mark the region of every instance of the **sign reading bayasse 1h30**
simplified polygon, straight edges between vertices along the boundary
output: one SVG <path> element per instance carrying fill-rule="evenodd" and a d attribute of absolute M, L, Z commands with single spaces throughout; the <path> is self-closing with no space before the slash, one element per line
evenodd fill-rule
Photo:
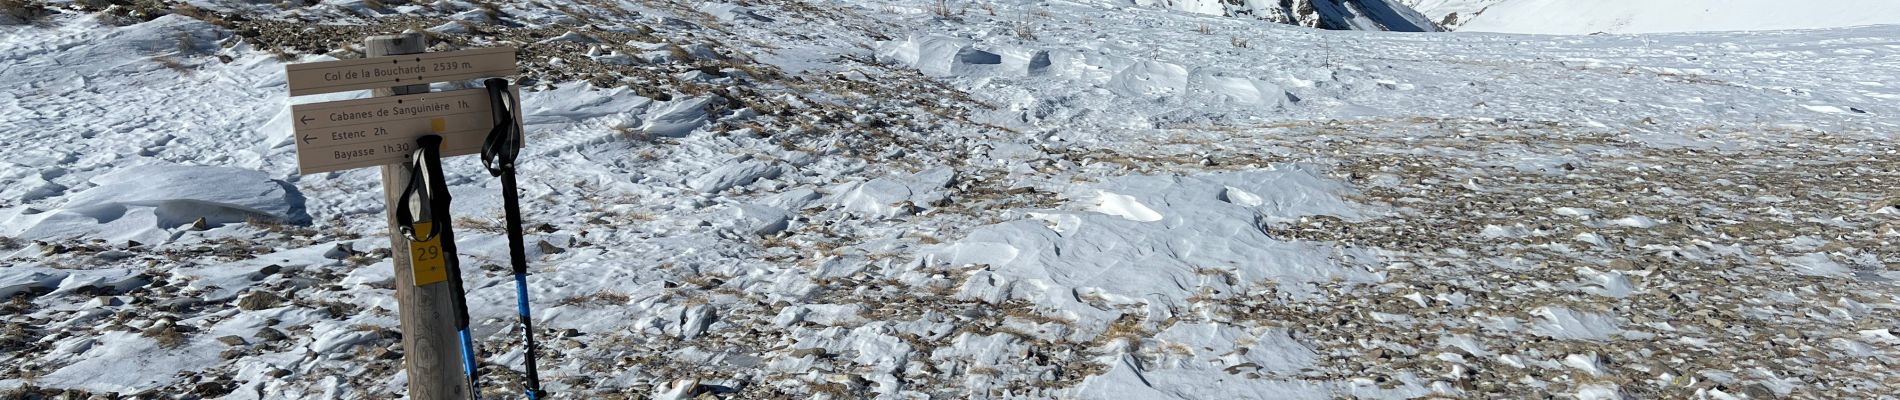
<path fill-rule="evenodd" d="M 415 149 L 416 138 L 436 133 L 444 138 L 441 155 L 446 157 L 478 153 L 494 123 L 490 96 L 484 88 L 298 105 L 292 107 L 300 172 L 305 175 L 404 162 Z M 439 131 L 432 125 L 439 120 L 443 125 Z M 512 94 L 518 100 L 518 90 Z M 521 117 L 517 108 L 515 118 Z"/>
<path fill-rule="evenodd" d="M 492 102 L 485 89 L 462 90 L 296 105 L 291 108 L 301 175 L 401 163 L 415 150 L 416 139 L 434 133 L 445 138 L 440 155 L 447 157 L 478 153 L 488 133 L 493 127 Z M 514 48 L 491 48 L 448 52 L 287 65 L 288 82 L 292 96 L 401 86 L 516 74 Z M 520 104 L 518 88 L 512 93 L 514 104 Z M 521 119 L 517 106 L 515 119 Z"/>

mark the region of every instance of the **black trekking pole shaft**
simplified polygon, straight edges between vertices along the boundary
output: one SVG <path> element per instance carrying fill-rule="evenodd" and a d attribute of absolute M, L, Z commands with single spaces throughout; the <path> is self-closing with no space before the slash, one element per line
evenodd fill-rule
<path fill-rule="evenodd" d="M 441 165 L 440 149 L 443 139 L 436 135 L 427 135 L 418 139 L 419 151 L 423 152 L 424 169 L 427 177 L 431 217 L 435 221 L 433 229 L 438 232 L 447 275 L 454 294 L 451 298 L 455 314 L 455 321 L 462 347 L 464 367 L 471 398 L 480 399 L 478 382 L 479 374 L 475 347 L 470 329 L 470 318 L 467 305 L 465 286 L 462 277 L 451 222 L 450 206 L 452 201 Z"/>
<path fill-rule="evenodd" d="M 494 77 L 483 82 L 490 96 L 494 126 L 483 144 L 482 162 L 492 175 L 501 178 L 503 188 L 503 204 L 512 270 L 516 283 L 519 321 L 522 327 L 525 350 L 525 395 L 531 400 L 537 400 L 543 395 L 536 365 L 537 350 L 526 282 L 527 260 L 517 186 L 515 162 L 519 152 L 523 135 L 519 123 L 512 115 L 519 107 L 511 99 L 508 81 Z"/>
<path fill-rule="evenodd" d="M 516 282 L 519 320 L 523 330 L 525 353 L 526 394 L 532 400 L 540 398 L 541 390 L 536 364 L 537 350 L 526 287 L 527 260 L 517 188 L 517 180 L 513 167 L 505 168 L 501 177 L 503 189 L 504 207 L 512 268 Z"/>

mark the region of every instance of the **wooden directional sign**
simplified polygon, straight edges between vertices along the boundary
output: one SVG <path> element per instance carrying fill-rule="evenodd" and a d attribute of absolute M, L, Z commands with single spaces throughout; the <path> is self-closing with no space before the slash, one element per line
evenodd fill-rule
<path fill-rule="evenodd" d="M 416 140 L 424 135 L 439 134 L 445 138 L 440 155 L 447 157 L 478 153 L 494 123 L 491 101 L 485 88 L 297 105 L 291 107 L 301 174 L 310 174 L 405 162 L 415 149 Z M 513 104 L 519 104 L 519 93 L 515 89 Z M 521 120 L 520 109 L 516 107 L 514 118 Z"/>
<path fill-rule="evenodd" d="M 513 75 L 517 70 L 514 47 L 501 47 L 447 52 L 365 58 L 290 65 L 286 67 L 290 96 L 298 96 L 355 90 L 360 90 Z"/>

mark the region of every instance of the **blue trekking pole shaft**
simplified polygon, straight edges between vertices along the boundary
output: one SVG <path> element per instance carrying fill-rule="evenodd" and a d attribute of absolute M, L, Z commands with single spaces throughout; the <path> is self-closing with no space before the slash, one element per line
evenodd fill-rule
<path fill-rule="evenodd" d="M 461 274 L 451 222 L 450 205 L 452 201 L 441 166 L 440 149 L 443 139 L 436 135 L 427 135 L 418 139 L 419 151 L 423 152 L 424 168 L 427 178 L 431 216 L 438 226 L 432 229 L 438 230 L 448 279 L 454 294 L 451 298 L 454 307 L 455 319 L 462 352 L 462 359 L 471 398 L 480 399 L 478 379 L 479 373 L 476 357 L 476 347 L 472 339 L 465 287 Z"/>

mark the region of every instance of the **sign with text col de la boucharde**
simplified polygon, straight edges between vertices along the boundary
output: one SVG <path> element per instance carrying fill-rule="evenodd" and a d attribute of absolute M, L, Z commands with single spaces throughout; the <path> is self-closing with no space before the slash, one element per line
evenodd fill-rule
<path fill-rule="evenodd" d="M 293 105 L 291 114 L 301 174 L 311 174 L 401 163 L 415 150 L 416 138 L 434 133 L 443 137 L 442 157 L 476 154 L 494 123 L 490 95 L 483 89 L 460 90 Z M 514 48 L 492 48 L 295 64 L 286 67 L 290 96 L 297 96 L 505 76 L 517 73 Z M 518 88 L 512 95 L 518 101 Z M 521 120 L 517 106 L 515 118 Z"/>

